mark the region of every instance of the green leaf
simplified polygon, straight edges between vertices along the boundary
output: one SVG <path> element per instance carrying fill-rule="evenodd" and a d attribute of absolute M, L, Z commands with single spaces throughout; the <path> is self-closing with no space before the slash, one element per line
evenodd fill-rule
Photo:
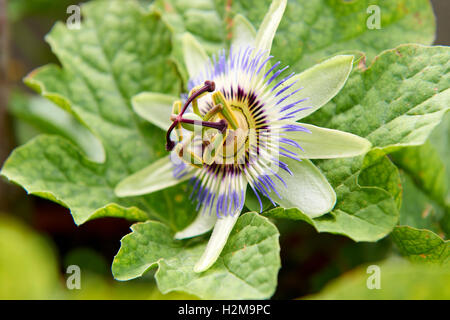
<path fill-rule="evenodd" d="M 172 231 L 162 224 L 152 221 L 136 224 L 132 227 L 133 232 L 123 238 L 121 248 L 114 260 L 112 271 L 117 280 L 127 280 L 138 277 L 154 266 L 158 268 L 155 275 L 159 289 L 164 293 L 180 290 L 197 296 L 204 299 L 256 299 L 269 298 L 275 290 L 278 270 L 280 266 L 278 236 L 278 230 L 269 220 L 254 213 L 246 213 L 239 218 L 232 232 L 226 245 L 216 263 L 204 273 L 194 273 L 193 268 L 205 249 L 205 244 L 192 241 L 174 241 Z"/>
<path fill-rule="evenodd" d="M 105 152 L 100 140 L 96 137 L 72 115 L 58 107 L 49 101 L 40 97 L 28 97 L 18 93 L 14 94 L 10 103 L 9 110 L 14 116 L 30 124 L 40 132 L 44 133 L 61 135 L 79 147 L 90 160 L 101 163 L 105 161 Z"/>
<path fill-rule="evenodd" d="M 119 199 L 114 196 L 113 190 L 114 186 L 109 186 L 103 174 L 103 166 L 89 161 L 66 139 L 56 136 L 41 135 L 15 150 L 5 163 L 2 173 L 12 181 L 24 186 L 28 193 L 34 194 L 54 201 L 69 208 L 76 223 L 82 223 L 94 217 L 109 216 L 123 217 L 133 220 L 145 220 L 150 216 L 133 205 L 137 200 Z M 116 203 L 130 207 L 130 210 L 114 210 Z M 141 200 L 142 205 L 146 203 Z"/>
<path fill-rule="evenodd" d="M 447 178 L 447 186 L 443 185 L 442 189 L 447 189 L 444 202 L 450 207 L 450 147 L 450 112 L 447 112 L 446 115 L 440 125 L 436 127 L 436 128 L 431 135 L 429 140 L 431 144 L 434 148 L 439 156 L 445 168 L 445 174 Z"/>
<path fill-rule="evenodd" d="M 450 176 L 450 158 L 448 141 L 450 134 L 450 112 L 447 115 L 439 126 L 435 129 L 425 144 L 421 146 L 406 148 L 390 154 L 395 164 L 404 170 L 402 177 L 405 191 L 405 200 L 401 212 L 400 224 L 411 226 L 417 228 L 428 229 L 441 235 L 444 234 L 448 237 L 450 234 L 450 190 L 449 186 Z"/>
<path fill-rule="evenodd" d="M 419 43 L 429 45 L 434 41 L 435 33 L 435 25 L 434 16 L 430 2 L 426 0 L 405 0 L 375 1 L 371 0 L 347 1 L 309 0 L 307 1 L 289 0 L 285 14 L 278 29 L 272 48 L 272 54 L 286 65 L 290 65 L 297 71 L 308 68 L 326 58 L 342 52 L 352 50 L 365 52 L 369 60 L 382 51 L 399 45 L 403 43 Z M 239 13 L 247 17 L 254 26 L 259 26 L 273 0 L 234 0 L 230 2 L 226 0 L 214 0 L 217 8 L 222 16 L 227 20 Z M 376 5 L 380 7 L 381 29 L 368 29 L 367 21 L 371 14 L 366 11 L 370 5 Z"/>
<path fill-rule="evenodd" d="M 434 233 L 428 230 L 423 230 L 414 228 L 407 226 L 399 226 L 394 229 L 392 236 L 399 249 L 401 254 L 405 256 L 411 261 L 442 265 L 448 266 L 450 262 L 450 245 L 449 241 L 445 241 Z"/>
<path fill-rule="evenodd" d="M 391 154 L 393 161 L 407 173 L 422 190 L 441 205 L 445 205 L 448 189 L 448 177 L 443 159 L 439 155 L 435 147 L 428 141 L 424 144 L 416 147 L 405 148 Z"/>
<path fill-rule="evenodd" d="M 445 228 L 445 217 L 449 215 L 449 209 L 441 206 L 433 200 L 415 184 L 409 175 L 402 173 L 403 199 L 403 204 L 400 213 L 399 227 L 395 228 L 392 234 L 392 238 L 399 249 L 401 254 L 413 261 L 422 262 L 443 264 L 448 263 L 450 254 L 450 242 L 442 239 L 446 231 L 448 236 L 448 229 Z"/>
<path fill-rule="evenodd" d="M 379 267 L 380 285 L 380 289 L 369 289 L 368 284 L 372 283 L 371 278 L 377 275 L 368 266 L 362 267 L 350 272 L 333 281 L 328 285 L 318 294 L 306 297 L 306 299 L 329 300 L 339 299 L 348 300 L 444 300 L 450 299 L 450 287 L 447 285 L 450 281 L 450 273 L 444 269 L 420 265 L 415 265 L 394 259 L 375 265 Z"/>
<path fill-rule="evenodd" d="M 139 118 L 132 110 L 131 98 L 140 92 L 150 91 L 176 95 L 181 86 L 177 72 L 170 61 L 172 51 L 170 31 L 157 14 L 144 11 L 135 1 L 93 1 L 83 7 L 84 20 L 80 30 L 69 30 L 61 23 L 57 23 L 46 39 L 60 60 L 63 68 L 51 65 L 32 72 L 25 80 L 28 85 L 79 119 L 103 144 L 107 158 L 103 165 L 91 163 L 70 143 L 58 137 L 42 136 L 14 151 L 2 169 L 2 175 L 21 185 L 29 192 L 58 202 L 69 207 L 76 223 L 80 224 L 94 217 L 109 215 L 137 220 L 143 220 L 152 217 L 165 222 L 175 230 L 181 230 L 194 218 L 196 211 L 187 197 L 187 186 L 176 187 L 147 196 L 123 199 L 114 196 L 114 187 L 126 177 L 144 168 L 166 154 L 164 148 L 165 139 L 162 131 Z"/>
<path fill-rule="evenodd" d="M 305 221 L 312 225 L 318 232 L 325 232 L 345 235 L 356 241 L 376 241 L 382 238 L 392 231 L 398 220 L 398 212 L 397 203 L 392 194 L 400 196 L 398 170 L 380 150 L 373 150 L 363 159 L 362 157 L 321 161 L 320 168 L 327 177 L 336 192 L 338 201 L 335 207 L 331 213 L 317 218 L 312 219 L 305 215 L 297 209 L 293 208 L 289 209 L 276 208 L 263 213 L 269 217 L 286 218 Z"/>
<path fill-rule="evenodd" d="M 441 227 L 440 223 L 446 214 L 447 214 L 445 208 L 440 205 L 415 185 L 410 176 L 402 172 L 401 176 L 403 191 L 403 197 L 402 206 L 400 212 L 400 217 L 399 224 L 403 226 L 409 226 L 421 229 L 427 229 L 443 236 L 444 232 Z"/>
<path fill-rule="evenodd" d="M 303 120 L 320 126 L 348 132 L 364 137 L 371 141 L 373 146 L 381 148 L 388 152 L 395 150 L 401 147 L 423 144 L 433 129 L 439 124 L 450 105 L 450 47 L 428 47 L 416 45 L 403 45 L 398 48 L 386 51 L 379 56 L 369 68 L 354 71 L 349 78 L 346 85 L 336 98 L 309 117 Z"/>

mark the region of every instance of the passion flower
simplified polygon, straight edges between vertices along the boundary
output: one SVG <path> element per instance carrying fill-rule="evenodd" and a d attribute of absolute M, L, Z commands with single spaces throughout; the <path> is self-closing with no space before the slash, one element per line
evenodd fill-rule
<path fill-rule="evenodd" d="M 320 171 L 308 159 L 322 159 L 354 156 L 363 154 L 370 149 L 370 143 L 365 139 L 345 132 L 317 127 L 297 121 L 315 111 L 336 95 L 344 84 L 352 68 L 353 56 L 341 55 L 330 59 L 300 74 L 291 73 L 269 54 L 273 38 L 286 6 L 286 1 L 274 1 L 254 39 L 246 22 L 239 26 L 248 31 L 237 35 L 230 49 L 208 59 L 200 44 L 191 35 L 186 34 L 183 39 L 184 58 L 190 75 L 188 95 L 181 100 L 156 93 L 144 93 L 132 101 L 136 112 L 143 117 L 166 131 L 166 148 L 171 154 L 125 179 L 116 188 L 116 194 L 121 197 L 134 196 L 154 192 L 188 180 L 193 184 L 192 199 L 197 202 L 198 216 L 192 224 L 174 236 L 178 239 L 194 237 L 214 229 L 204 253 L 194 268 L 198 272 L 204 271 L 214 264 L 244 206 L 247 187 L 256 195 L 262 212 L 261 195 L 267 198 L 275 205 L 280 205 L 286 208 L 295 207 L 312 218 L 329 212 L 337 201 L 334 191 Z"/>

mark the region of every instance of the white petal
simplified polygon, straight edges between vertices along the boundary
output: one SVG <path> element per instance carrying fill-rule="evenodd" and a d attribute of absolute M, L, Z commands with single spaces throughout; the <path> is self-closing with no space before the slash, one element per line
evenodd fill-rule
<path fill-rule="evenodd" d="M 175 101 L 180 99 L 179 98 L 172 96 L 159 93 L 145 92 L 132 97 L 132 105 L 135 112 L 140 116 L 155 125 L 166 131 L 171 125 L 170 117 L 172 110 L 172 106 Z"/>
<path fill-rule="evenodd" d="M 142 170 L 137 172 L 121 181 L 115 188 L 115 194 L 119 197 L 126 197 L 135 196 L 152 193 L 175 185 L 191 177 L 188 173 L 181 179 L 174 179 L 172 165 L 169 156 L 167 156 L 155 162 Z"/>
<path fill-rule="evenodd" d="M 256 31 L 252 24 L 243 16 L 241 14 L 237 14 L 233 21 L 233 27 L 232 38 L 231 42 L 233 48 L 236 48 L 250 46 L 254 46 L 256 35 Z"/>
<path fill-rule="evenodd" d="M 255 42 L 255 46 L 257 50 L 261 50 L 267 54 L 265 54 L 266 58 L 269 55 L 272 45 L 273 40 L 287 5 L 287 0 L 274 0 L 271 5 L 262 22 L 257 33 Z"/>
<path fill-rule="evenodd" d="M 282 200 L 272 191 L 270 195 L 272 199 L 284 208 L 298 208 L 305 214 L 311 218 L 320 216 L 332 210 L 336 202 L 336 195 L 333 189 L 324 176 L 317 167 L 308 160 L 297 161 L 287 158 L 282 158 L 281 161 L 287 164 L 293 175 L 291 175 L 284 170 L 280 169 L 278 173 L 287 185 L 287 187 L 277 179 L 273 179 L 278 191 L 282 197 Z"/>
<path fill-rule="evenodd" d="M 237 208 L 233 207 L 231 212 L 226 215 L 223 214 L 217 218 L 212 234 L 202 256 L 194 267 L 194 272 L 202 272 L 206 270 L 214 264 L 222 251 L 233 228 L 239 216 L 243 206 L 238 206 Z M 245 202 L 245 192 L 246 194 L 247 182 L 243 183 L 239 183 L 241 190 L 235 190 L 237 193 L 242 195 L 238 202 L 242 204 Z M 207 210 L 205 211 L 217 217 L 216 213 L 221 211 L 216 209 L 219 204 L 217 198 L 211 210 Z"/>
<path fill-rule="evenodd" d="M 331 100 L 342 88 L 347 80 L 352 68 L 353 60 L 353 56 L 349 55 L 338 55 L 312 67 L 301 73 L 291 78 L 285 85 L 288 85 L 297 80 L 297 82 L 293 89 L 304 87 L 298 94 L 294 94 L 285 101 L 285 105 L 298 101 L 300 96 L 307 99 L 305 102 L 301 103 L 301 107 L 310 107 L 297 113 L 292 121 L 296 121 L 309 115 L 317 110 Z"/>
<path fill-rule="evenodd" d="M 205 50 L 201 44 L 196 40 L 196 38 L 189 33 L 185 33 L 182 38 L 182 46 L 184 59 L 189 75 L 191 78 L 196 76 L 205 69 L 205 67 L 209 60 L 208 56 Z"/>
<path fill-rule="evenodd" d="M 286 132 L 286 138 L 294 140 L 302 147 L 303 151 L 295 147 L 287 146 L 288 149 L 298 154 L 299 158 L 314 159 L 327 159 L 349 157 L 353 157 L 367 153 L 371 147 L 371 143 L 366 139 L 353 134 L 337 130 L 322 128 L 308 124 L 298 123 L 303 127 L 309 130 L 312 133 L 302 132 Z"/>
<path fill-rule="evenodd" d="M 222 251 L 233 228 L 239 216 L 240 212 L 235 212 L 234 215 L 230 215 L 225 217 L 219 217 L 215 225 L 213 232 L 205 250 L 201 258 L 194 267 L 194 272 L 202 272 L 206 270 L 213 265 L 219 256 Z"/>
<path fill-rule="evenodd" d="M 202 209 L 194 221 L 187 227 L 183 230 L 176 233 L 175 235 L 175 239 L 179 240 L 193 237 L 198 236 L 207 232 L 211 230 L 214 226 L 217 220 L 217 215 L 213 213 L 209 215 L 209 212 L 202 212 Z"/>

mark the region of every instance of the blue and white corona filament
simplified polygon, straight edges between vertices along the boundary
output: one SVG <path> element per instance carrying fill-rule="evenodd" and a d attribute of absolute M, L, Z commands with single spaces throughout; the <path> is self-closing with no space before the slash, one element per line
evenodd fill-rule
<path fill-rule="evenodd" d="M 352 68 L 353 56 L 342 55 L 331 58 L 299 74 L 291 72 L 269 54 L 274 36 L 286 6 L 286 0 L 274 0 L 256 34 L 248 21 L 240 15 L 234 19 L 233 47 L 209 59 L 202 47 L 191 34 L 185 34 L 182 39 L 184 59 L 189 73 L 189 93 L 182 101 L 178 98 L 158 93 L 144 92 L 133 98 L 133 109 L 137 114 L 166 131 L 166 148 L 170 154 L 120 182 L 115 189 L 116 196 L 127 197 L 151 193 L 187 181 L 192 183 L 192 198 L 197 204 L 198 217 L 188 226 L 175 235 L 176 239 L 191 238 L 205 233 L 213 229 L 209 242 L 202 256 L 194 268 L 194 272 L 203 272 L 213 265 L 220 254 L 242 210 L 246 207 L 251 210 L 262 210 L 261 197 L 267 197 L 274 206 L 280 205 L 285 208 L 297 208 L 312 219 L 331 211 L 336 201 L 335 192 L 321 172 L 307 159 L 325 159 L 356 156 L 366 153 L 371 147 L 370 141 L 352 134 L 298 122 L 330 101 L 343 87 Z M 254 208 L 244 200 L 249 189 L 259 201 L 259 208 Z"/>

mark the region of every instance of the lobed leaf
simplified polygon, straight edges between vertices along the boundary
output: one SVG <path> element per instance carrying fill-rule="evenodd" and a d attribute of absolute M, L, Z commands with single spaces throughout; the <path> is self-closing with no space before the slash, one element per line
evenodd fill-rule
<path fill-rule="evenodd" d="M 183 291 L 197 296 L 204 299 L 261 299 L 270 297 L 275 290 L 280 263 L 278 238 L 279 234 L 275 226 L 267 219 L 255 213 L 246 213 L 239 218 L 220 256 L 214 265 L 205 272 L 197 273 L 193 271 L 194 267 L 204 250 L 206 244 L 193 241 L 181 241 L 173 240 L 173 232 L 163 224 L 152 221 L 135 224 L 132 228 L 133 232 L 122 239 L 121 248 L 115 258 L 112 269 L 116 280 L 128 280 L 140 276 L 153 266 L 158 268 L 155 275 L 159 289 L 164 293 L 175 291 Z"/>
<path fill-rule="evenodd" d="M 320 126 L 350 132 L 366 138 L 371 141 L 373 146 L 381 148 L 388 153 L 402 147 L 423 144 L 433 130 L 440 122 L 450 106 L 450 63 L 448 58 L 450 54 L 450 47 L 429 47 L 417 45 L 402 45 L 397 48 L 386 51 L 379 55 L 372 65 L 366 69 L 355 70 L 338 96 L 320 110 L 304 120 Z"/>
<path fill-rule="evenodd" d="M 145 220 L 151 217 L 165 222 L 175 230 L 182 230 L 195 217 L 194 207 L 187 198 L 187 186 L 176 187 L 147 196 L 119 199 L 114 194 L 114 187 L 126 177 L 144 168 L 165 154 L 163 131 L 141 120 L 133 111 L 130 98 L 143 91 L 150 91 L 176 95 L 181 86 L 177 71 L 170 61 L 172 52 L 171 33 L 158 14 L 145 11 L 134 1 L 108 1 L 93 1 L 83 6 L 84 21 L 80 30 L 69 30 L 61 23 L 57 23 L 46 39 L 61 62 L 62 68 L 52 65 L 43 67 L 31 73 L 25 80 L 27 84 L 60 107 L 74 115 L 102 142 L 106 156 L 105 164 L 101 165 L 91 163 L 71 144 L 58 137 L 42 136 L 15 150 L 2 168 L 1 175 L 21 185 L 29 192 L 58 202 L 69 207 L 76 223 L 80 224 L 94 217 L 109 215 L 136 220 Z"/>
<path fill-rule="evenodd" d="M 72 115 L 66 111 L 63 110 L 46 99 L 39 97 L 28 97 L 19 93 L 15 93 L 9 106 L 9 110 L 16 118 L 20 119 L 33 126 L 39 133 L 54 134 L 59 135 L 64 137 L 79 147 L 90 160 L 96 162 L 101 163 L 105 161 L 105 153 L 101 141 L 95 136 Z"/>
<path fill-rule="evenodd" d="M 428 230 L 418 229 L 407 226 L 399 226 L 394 229 L 392 236 L 402 255 L 406 256 L 410 260 L 416 262 L 422 262 L 432 264 L 436 264 L 448 266 L 450 261 L 450 250 L 449 241 L 445 241 L 434 233 Z"/>

